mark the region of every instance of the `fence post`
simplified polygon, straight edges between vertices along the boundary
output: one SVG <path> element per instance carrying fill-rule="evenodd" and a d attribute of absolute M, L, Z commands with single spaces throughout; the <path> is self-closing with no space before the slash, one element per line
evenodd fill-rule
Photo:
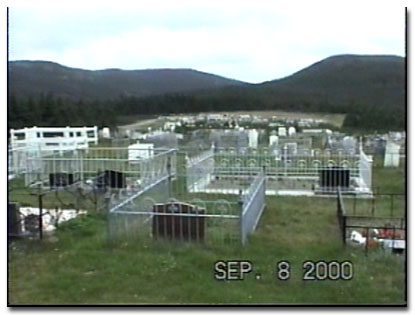
<path fill-rule="evenodd" d="M 167 158 L 167 165 L 168 181 L 168 198 L 171 198 L 172 194 L 171 179 L 171 158 L 169 155 Z"/>
<path fill-rule="evenodd" d="M 393 210 L 394 206 L 394 195 L 392 194 L 390 195 L 391 199 L 391 209 L 390 216 L 393 216 L 394 208 Z"/>
<path fill-rule="evenodd" d="M 244 246 L 246 242 L 245 237 L 243 221 L 243 200 L 242 191 L 240 188 L 239 192 L 238 205 L 239 205 L 240 213 L 240 228 L 241 242 L 243 246 Z"/>
<path fill-rule="evenodd" d="M 42 191 L 41 193 L 39 188 L 38 203 L 39 201 L 39 215 L 38 219 L 39 231 L 39 237 L 42 241 L 43 237 L 43 199 L 42 201 L 43 197 Z"/>
<path fill-rule="evenodd" d="M 337 213 L 338 221 L 341 232 L 341 234 L 343 245 L 346 245 L 346 226 L 347 218 L 344 210 L 341 192 L 340 187 L 337 187 Z"/>

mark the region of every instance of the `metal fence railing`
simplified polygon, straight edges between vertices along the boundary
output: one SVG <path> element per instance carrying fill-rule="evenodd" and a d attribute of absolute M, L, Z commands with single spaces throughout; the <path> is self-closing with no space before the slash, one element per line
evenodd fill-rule
<path fill-rule="evenodd" d="M 192 156 L 186 156 L 186 173 L 187 189 L 194 192 L 203 191 L 206 187 L 213 179 L 214 163 L 214 156 L 213 147 L 211 149 L 204 151 L 198 155 Z"/>
<path fill-rule="evenodd" d="M 265 170 L 263 169 L 257 176 L 250 187 L 242 196 L 241 203 L 242 203 L 241 224 L 241 241 L 244 246 L 246 242 L 248 235 L 252 233 L 256 228 L 263 212 L 265 208 L 266 178 Z"/>
<path fill-rule="evenodd" d="M 150 155 L 147 149 L 115 148 L 111 147 L 105 148 L 95 148 L 83 149 L 53 154 L 54 155 L 31 157 L 27 159 L 27 169 L 25 179 L 26 185 L 41 185 L 46 187 L 67 186 L 78 183 L 101 186 L 108 186 L 114 189 L 122 189 L 129 187 L 136 189 L 139 186 L 144 187 L 167 174 L 167 168 L 170 167 L 170 171 L 175 175 L 176 161 L 176 151 L 173 149 L 152 149 Z M 143 156 L 139 159 L 135 156 Z M 134 150 L 134 154 L 130 153 Z"/>
<path fill-rule="evenodd" d="M 108 218 L 108 234 L 111 241 L 126 237 L 162 239 L 185 241 L 198 241 L 208 244 L 239 243 L 246 244 L 247 236 L 255 230 L 265 206 L 265 175 L 263 171 L 258 174 L 254 181 L 240 190 L 240 195 L 236 194 L 228 195 L 217 193 L 212 194 L 196 192 L 189 188 L 185 175 L 167 176 L 133 194 L 127 194 L 122 198 L 112 198 Z"/>
<path fill-rule="evenodd" d="M 343 244 L 357 245 L 363 246 L 366 252 L 371 248 L 381 247 L 392 251 L 401 252 L 405 250 L 406 246 L 406 211 L 405 196 L 401 195 L 387 194 L 375 195 L 371 198 L 362 199 L 350 198 L 344 198 L 339 188 L 337 196 L 337 214 L 339 226 Z M 393 200 L 400 200 L 401 204 L 396 204 L 397 209 L 394 208 Z M 347 202 L 348 206 L 344 206 Z"/>
<path fill-rule="evenodd" d="M 33 161 L 31 165 L 33 169 L 34 168 L 39 168 L 40 158 L 52 154 L 49 152 L 42 152 L 39 146 L 29 146 L 25 147 L 19 147 L 11 149 L 10 147 L 8 150 L 8 170 L 9 180 L 17 176 L 23 175 L 27 173 L 31 159 L 36 159 L 37 163 L 33 165 Z"/>
<path fill-rule="evenodd" d="M 346 242 L 346 213 L 343 201 L 341 189 L 337 189 L 337 215 L 341 236 L 344 245 Z"/>

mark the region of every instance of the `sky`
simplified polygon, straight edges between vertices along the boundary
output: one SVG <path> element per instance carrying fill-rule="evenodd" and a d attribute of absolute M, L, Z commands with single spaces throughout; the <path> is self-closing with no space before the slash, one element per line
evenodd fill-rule
<path fill-rule="evenodd" d="M 71 67 L 95 70 L 110 68 L 133 69 L 176 68 L 190 68 L 252 83 L 257 83 L 284 77 L 327 57 L 340 54 L 380 54 L 405 55 L 405 30 L 404 7 L 400 5 L 386 6 L 373 4 L 378 2 L 365 1 L 366 6 L 352 0 L 345 2 L 286 2 L 291 4 L 282 6 L 280 2 L 252 1 L 248 2 L 204 1 L 175 1 L 167 2 L 154 0 L 148 3 L 132 7 L 122 6 L 113 1 L 99 7 L 77 6 L 60 7 L 50 6 L 16 6 L 12 2 L 9 12 L 9 60 L 47 60 Z"/>

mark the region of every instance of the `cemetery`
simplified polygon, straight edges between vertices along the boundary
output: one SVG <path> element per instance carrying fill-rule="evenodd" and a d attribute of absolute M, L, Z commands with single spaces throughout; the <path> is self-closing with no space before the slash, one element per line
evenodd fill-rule
<path fill-rule="evenodd" d="M 192 235 L 207 241 L 213 240 L 246 242 L 247 235 L 254 230 L 265 207 L 265 174 L 258 172 L 255 181 L 239 187 L 239 195 L 226 198 L 212 195 L 200 196 L 192 187 L 196 184 L 191 165 L 195 160 L 186 162 L 187 173 L 177 172 L 176 168 L 185 169 L 177 165 L 177 151 L 173 149 L 155 149 L 152 144 L 136 144 L 121 148 L 95 148 L 81 149 L 44 156 L 27 157 L 27 168 L 24 175 L 26 185 L 48 191 L 68 191 L 83 195 L 94 194 L 101 207 L 106 207 L 109 214 L 108 220 L 110 235 L 110 239 L 117 239 L 121 234 L 130 235 L 134 230 L 142 235 L 149 235 L 148 229 L 151 228 L 157 218 L 165 218 L 168 214 L 158 215 L 154 214 L 160 212 L 160 202 L 166 206 L 162 213 L 169 213 L 171 207 L 179 209 L 177 215 L 180 225 L 187 226 L 191 230 L 194 226 L 186 221 L 193 222 L 193 218 L 201 222 L 200 227 L 205 233 Z M 188 228 L 184 227 L 176 238 L 185 236 Z M 242 217 L 251 221 L 241 225 Z M 256 216 L 252 218 L 251 211 L 256 211 Z M 176 227 L 175 220 L 169 223 Z M 153 234 L 160 229 L 152 230 Z M 149 221 L 149 216 L 155 218 Z"/>
<path fill-rule="evenodd" d="M 277 126 L 272 130 L 236 127 L 223 129 L 218 128 L 191 130 L 182 134 L 154 129 L 131 133 L 129 138 L 108 130 L 101 132 L 98 144 L 90 143 L 88 147 L 54 152 L 19 148 L 9 150 L 9 179 L 20 189 L 30 191 L 31 197 L 12 191 L 8 210 L 10 239 L 38 240 L 43 230 L 43 244 L 58 249 L 46 254 L 56 273 L 61 275 L 79 265 L 83 273 L 94 275 L 89 279 L 94 283 L 95 271 L 97 281 L 105 281 L 103 268 L 117 269 L 125 273 L 137 272 L 140 280 L 149 278 L 149 274 L 160 274 L 174 270 L 174 276 L 183 281 L 194 270 L 204 270 L 200 274 L 207 279 L 212 279 L 205 264 L 227 257 L 255 257 L 255 266 L 266 273 L 276 259 L 303 260 L 310 257 L 326 259 L 326 252 L 333 252 L 336 259 L 353 261 L 356 270 L 361 270 L 374 263 L 385 271 L 400 264 L 389 260 L 404 256 L 406 248 L 406 196 L 380 194 L 377 187 L 386 183 L 392 188 L 401 179 L 402 165 L 383 167 L 386 149 L 381 157 L 381 179 L 373 164 L 374 158 L 365 142 L 346 134 L 330 133 L 304 133 L 287 127 L 279 135 Z M 380 251 L 385 260 L 379 264 L 371 253 Z M 43 213 L 37 209 L 39 196 L 44 196 Z M 83 252 L 75 262 L 71 254 Z M 12 242 L 18 249 L 25 242 Z M 18 260 L 19 268 L 25 268 L 23 260 Z M 21 274 L 13 269 L 14 277 Z M 153 282 L 164 285 L 153 277 Z M 76 280 L 84 286 L 86 281 Z M 193 268 L 200 263 L 203 268 Z"/>
<path fill-rule="evenodd" d="M 372 161 L 354 141 L 344 138 L 340 145 L 327 149 L 313 148 L 312 137 L 298 133 L 291 127 L 284 129 L 279 126 L 278 133 L 270 133 L 268 142 L 263 130 L 236 128 L 232 130 L 215 129 L 202 134 L 195 132 L 194 136 L 185 138 L 181 142 L 170 132 L 151 131 L 140 136 L 139 140 L 113 140 L 121 146 L 102 147 L 98 146 L 79 147 L 62 151 L 27 150 L 23 163 L 12 163 L 11 168 L 21 165 L 25 186 L 36 187 L 44 191 L 68 191 L 79 196 L 93 195 L 96 200 L 96 208 L 108 212 L 109 235 L 112 241 L 122 236 L 138 233 L 138 237 L 158 237 L 162 234 L 166 237 L 179 239 L 246 243 L 247 236 L 254 231 L 266 206 L 265 196 L 336 196 L 338 188 L 345 195 L 367 198 L 372 197 Z M 105 140 L 110 132 L 108 128 L 101 135 Z M 213 116 L 208 119 L 219 119 L 220 116 Z"/>

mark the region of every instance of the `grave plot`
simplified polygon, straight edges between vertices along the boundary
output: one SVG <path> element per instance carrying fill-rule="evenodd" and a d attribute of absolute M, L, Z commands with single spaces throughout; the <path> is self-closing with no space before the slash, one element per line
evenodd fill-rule
<path fill-rule="evenodd" d="M 363 248 L 367 251 L 370 249 L 379 248 L 396 253 L 403 253 L 406 248 L 406 199 L 405 195 L 393 194 L 384 194 L 374 195 L 369 198 L 359 199 L 343 196 L 340 190 L 338 190 L 337 199 L 337 214 L 343 243 L 352 246 L 359 246 Z"/>
<path fill-rule="evenodd" d="M 30 187 L 37 187 L 41 193 L 56 193 L 60 192 L 72 195 L 77 204 L 86 204 L 82 201 L 92 200 L 94 211 L 107 211 L 108 200 L 112 196 L 120 200 L 170 174 L 175 174 L 176 158 L 176 151 L 172 149 L 152 149 L 149 154 L 148 149 L 112 148 L 92 148 L 54 154 L 46 156 L 27 157 L 27 170 L 25 174 L 25 184 Z"/>
<path fill-rule="evenodd" d="M 236 243 L 246 244 L 248 237 L 256 228 L 265 208 L 265 173 L 259 172 L 252 183 L 240 188 L 239 194 L 220 194 L 198 193 L 189 189 L 186 175 L 178 174 L 161 179 L 130 197 L 121 202 L 112 202 L 109 212 L 108 223 L 109 237 L 112 242 L 122 239 L 149 239 L 200 242 L 211 245 L 227 243 Z"/>
<path fill-rule="evenodd" d="M 346 194 L 367 195 L 371 194 L 372 161 L 368 158 L 362 150 L 357 154 L 348 154 L 340 150 L 334 152 L 329 150 L 303 150 L 298 154 L 284 150 L 241 148 L 212 148 L 197 155 L 187 159 L 186 168 L 188 176 L 188 189 L 194 192 L 238 194 L 240 188 L 252 181 L 256 174 L 263 169 L 267 176 L 267 195 L 306 195 L 311 196 L 325 194 L 335 194 L 338 187 Z"/>
<path fill-rule="evenodd" d="M 94 148 L 77 150 L 45 156 L 31 157 L 27 158 L 27 170 L 25 176 L 25 183 L 29 186 L 35 186 L 40 185 L 45 188 L 55 188 L 66 187 L 74 185 L 87 186 L 98 188 L 125 189 L 126 188 L 135 189 L 146 186 L 157 178 L 167 173 L 167 168 L 170 167 L 173 174 L 175 173 L 175 150 L 171 149 L 151 149 L 150 155 L 147 149 L 125 148 L 112 148 Z"/>

